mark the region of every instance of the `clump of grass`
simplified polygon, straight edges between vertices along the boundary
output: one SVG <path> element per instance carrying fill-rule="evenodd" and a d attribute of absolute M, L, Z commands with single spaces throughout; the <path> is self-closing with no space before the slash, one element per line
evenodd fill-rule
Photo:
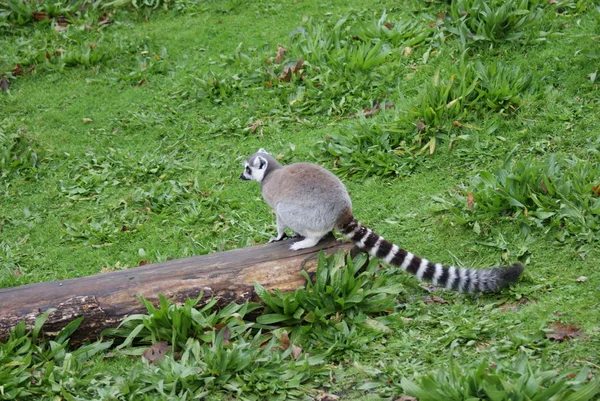
<path fill-rule="evenodd" d="M 12 24 L 23 25 L 41 21 L 47 21 L 56 17 L 69 18 L 80 13 L 85 12 L 89 9 L 95 9 L 98 2 L 85 0 L 7 0 L 0 3 L 0 22 L 5 21 Z"/>
<path fill-rule="evenodd" d="M 350 174 L 359 172 L 365 175 L 401 175 L 410 173 L 416 164 L 413 156 L 426 152 L 433 154 L 440 142 L 461 135 L 463 125 L 494 113 L 510 116 L 518 111 L 525 97 L 533 95 L 540 89 L 539 75 L 518 66 L 509 66 L 498 61 L 486 64 L 467 60 L 463 59 L 452 66 L 447 70 L 437 69 L 433 77 L 423 88 L 414 105 L 406 110 L 398 110 L 392 121 L 385 121 L 369 125 L 363 124 L 358 132 L 336 136 L 332 136 L 318 145 L 321 151 L 337 158 L 337 163 L 340 172 Z"/>
<path fill-rule="evenodd" d="M 544 10 L 539 0 L 509 0 L 505 1 L 495 0 L 490 1 L 484 0 L 459 0 L 451 2 L 448 14 L 452 26 L 448 28 L 450 32 L 455 33 L 464 44 L 480 41 L 496 43 L 515 41 L 525 42 L 537 35 L 544 16 Z"/>
<path fill-rule="evenodd" d="M 532 227 L 554 232 L 560 243 L 570 238 L 581 245 L 597 243 L 600 239 L 600 181 L 600 160 L 597 152 L 592 152 L 588 159 L 580 159 L 573 156 L 561 158 L 554 154 L 547 158 L 540 160 L 530 157 L 519 159 L 512 157 L 492 172 L 483 171 L 476 175 L 469 185 L 452 194 L 452 200 L 437 198 L 459 223 L 472 225 L 477 232 L 481 232 L 481 224 L 489 225 L 500 219 L 518 220 Z"/>
<path fill-rule="evenodd" d="M 118 348 L 129 354 L 138 354 L 148 347 L 130 348 L 134 344 L 154 344 L 165 340 L 181 353 L 180 357 L 168 356 L 155 367 L 145 365 L 135 368 L 131 375 L 140 379 L 128 383 L 133 393 L 138 395 L 157 392 L 155 384 L 158 379 L 164 381 L 164 391 L 181 397 L 198 396 L 219 392 L 236 393 L 252 399 L 264 397 L 275 397 L 296 396 L 307 390 L 312 379 L 322 361 L 321 357 L 309 357 L 305 354 L 292 356 L 292 347 L 281 346 L 278 339 L 253 328 L 254 324 L 244 320 L 245 316 L 261 307 L 257 304 L 250 303 L 240 304 L 231 303 L 218 311 L 214 308 L 218 300 L 212 299 L 201 308 L 196 309 L 198 302 L 203 298 L 201 293 L 197 299 L 189 299 L 181 306 L 175 305 L 159 294 L 159 307 L 141 297 L 148 314 L 132 315 L 125 319 L 118 328 L 105 331 L 106 335 L 125 338 Z"/>
<path fill-rule="evenodd" d="M 319 258 L 314 284 L 306 272 L 302 272 L 307 282 L 306 287 L 297 289 L 294 293 L 284 293 L 277 291 L 272 295 L 262 287 L 259 283 L 255 283 L 255 291 L 272 313 L 268 313 L 258 318 L 258 322 L 264 324 L 291 324 L 306 323 L 311 324 L 326 323 L 334 316 L 347 316 L 351 319 L 361 313 L 377 313 L 393 309 L 395 305 L 395 298 L 401 291 L 401 286 L 390 283 L 388 277 L 376 273 L 378 261 L 374 259 L 366 265 L 365 270 L 359 273 L 360 269 L 364 267 L 367 261 L 367 256 L 363 254 L 358 255 L 353 259 L 340 253 L 327 259 L 321 251 Z"/>
<path fill-rule="evenodd" d="M 0 382 L 2 383 L 0 395 L 2 399 L 32 400 L 47 397 L 58 396 L 73 399 L 73 395 L 85 393 L 93 378 L 89 371 L 89 362 L 95 354 L 102 352 L 111 347 L 113 341 L 103 342 L 99 341 L 80 347 L 73 352 L 68 349 L 69 337 L 81 324 L 83 317 L 74 320 L 64 327 L 53 340 L 43 340 L 42 335 L 42 327 L 53 309 L 49 309 L 37 317 L 33 329 L 27 331 L 24 322 L 20 322 L 10 333 L 8 339 L 0 344 Z"/>
<path fill-rule="evenodd" d="M 41 165 L 41 158 L 36 149 L 34 140 L 28 136 L 25 127 L 17 127 L 17 123 L 14 119 L 8 118 L 4 118 L 0 123 L 0 177 L 5 178 L 10 174 L 24 169 L 39 168 Z"/>
<path fill-rule="evenodd" d="M 495 401 L 524 400 L 558 400 L 585 401 L 594 399 L 600 392 L 600 380 L 597 376 L 588 381 L 590 370 L 586 367 L 579 372 L 566 371 L 560 372 L 548 368 L 543 364 L 535 368 L 529 363 L 526 353 L 521 352 L 514 363 L 510 364 L 494 363 L 486 359 L 466 368 L 462 368 L 452 359 L 449 367 L 439 369 L 434 373 L 424 375 L 417 378 L 414 382 L 405 378 L 401 382 L 402 387 L 406 393 L 416 397 L 421 401 L 435 401 L 441 399 L 455 401 L 470 399 L 489 399 Z"/>

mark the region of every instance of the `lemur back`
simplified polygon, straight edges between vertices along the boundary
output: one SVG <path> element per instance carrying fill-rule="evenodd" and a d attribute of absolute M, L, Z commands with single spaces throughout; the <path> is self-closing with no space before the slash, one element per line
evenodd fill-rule
<path fill-rule="evenodd" d="M 315 246 L 321 238 L 334 229 L 353 241 L 357 246 L 370 254 L 415 275 L 420 280 L 427 280 L 436 285 L 463 292 L 496 291 L 517 280 L 524 268 L 518 263 L 506 268 L 474 269 L 449 267 L 420 258 L 390 242 L 359 223 L 352 214 L 351 200 L 343 183 L 332 173 L 318 165 L 307 163 L 299 163 L 282 166 L 262 148 L 247 159 L 241 179 L 260 181 L 263 197 L 276 214 L 278 235 L 270 241 L 279 241 L 286 237 L 285 231 L 287 227 L 305 238 L 291 245 L 292 251 Z"/>

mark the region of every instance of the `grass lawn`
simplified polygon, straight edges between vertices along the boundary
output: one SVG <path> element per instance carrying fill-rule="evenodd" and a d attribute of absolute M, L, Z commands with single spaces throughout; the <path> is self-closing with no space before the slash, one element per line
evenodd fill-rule
<path fill-rule="evenodd" d="M 262 199 L 258 185 L 238 179 L 244 160 L 262 146 L 284 163 L 307 161 L 321 164 L 341 177 L 350 191 L 355 217 L 373 230 L 414 253 L 436 262 L 480 268 L 519 262 L 526 266 L 522 280 L 498 294 L 467 295 L 428 288 L 398 269 L 380 268 L 373 261 L 363 273 L 354 271 L 359 264 L 339 257 L 320 261 L 329 278 L 291 294 L 263 294 L 264 305 L 233 305 L 222 311 L 164 304 L 146 316 L 135 316 L 104 340 L 77 348 L 68 346 L 69 328 L 53 342 L 19 327 L 0 348 L 0 399 L 35 400 L 299 399 L 484 400 L 600 400 L 600 76 L 600 8 L 591 0 L 316 1 L 158 0 L 109 2 L 0 0 L 0 288 L 78 277 L 265 243 L 275 232 L 275 218 Z M 141 353 L 162 339 L 175 347 L 161 362 L 149 363 Z M 262 313 L 256 322 L 244 317 L 257 307 Z"/>

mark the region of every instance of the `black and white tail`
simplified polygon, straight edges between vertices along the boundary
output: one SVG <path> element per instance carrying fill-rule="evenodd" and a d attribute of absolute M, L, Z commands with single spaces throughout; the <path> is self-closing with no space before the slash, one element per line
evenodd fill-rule
<path fill-rule="evenodd" d="M 345 236 L 355 242 L 357 246 L 370 254 L 392 265 L 397 266 L 414 275 L 420 280 L 426 280 L 431 282 L 435 285 L 462 292 L 473 292 L 496 291 L 507 286 L 518 279 L 524 268 L 519 264 L 514 264 L 509 267 L 497 267 L 485 269 L 458 268 L 453 266 L 444 266 L 439 263 L 433 263 L 417 256 L 399 247 L 363 226 L 348 212 L 338 224 L 337 230 Z"/>

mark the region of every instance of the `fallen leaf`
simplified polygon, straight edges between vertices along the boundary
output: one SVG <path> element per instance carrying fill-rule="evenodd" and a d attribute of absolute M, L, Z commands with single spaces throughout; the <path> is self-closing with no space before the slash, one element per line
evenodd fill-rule
<path fill-rule="evenodd" d="M 473 210 L 474 206 L 475 203 L 473 194 L 471 193 L 467 193 L 467 206 L 469 210 Z"/>
<path fill-rule="evenodd" d="M 20 76 L 24 75 L 24 72 L 19 63 L 17 63 L 15 67 L 11 70 L 12 75 L 16 76 Z"/>
<path fill-rule="evenodd" d="M 222 344 L 225 345 L 229 345 L 230 343 L 229 339 L 231 334 L 230 328 L 227 326 L 226 326 L 222 329 L 223 333 L 223 340 Z"/>
<path fill-rule="evenodd" d="M 571 338 L 581 337 L 580 329 L 574 326 L 565 324 L 560 322 L 553 322 L 549 328 L 553 333 L 547 333 L 546 337 L 553 340 L 561 342 Z"/>
<path fill-rule="evenodd" d="M 581 276 L 577 278 L 576 281 L 579 282 L 587 282 L 588 278 L 585 276 Z"/>
<path fill-rule="evenodd" d="M 383 25 L 389 30 L 392 30 L 393 26 L 391 23 L 388 22 Z"/>
<path fill-rule="evenodd" d="M 339 400 L 339 396 L 333 394 L 329 394 L 325 392 L 324 392 L 317 394 L 315 398 L 316 401 L 335 401 Z"/>
<path fill-rule="evenodd" d="M 282 72 L 279 77 L 278 77 L 280 81 L 286 82 L 290 82 L 291 78 L 294 73 L 298 73 L 301 69 L 304 63 L 304 61 L 301 57 L 297 62 L 291 62 L 285 65 Z M 304 77 L 304 73 L 302 73 L 300 77 L 302 80 Z"/>
<path fill-rule="evenodd" d="M 302 353 L 302 351 L 303 351 L 301 347 L 294 345 L 292 345 L 292 355 L 294 359 L 294 360 L 298 360 L 298 359 Z"/>
<path fill-rule="evenodd" d="M 425 130 L 426 126 L 426 124 L 421 120 L 417 122 L 416 127 L 418 132 L 423 132 Z"/>
<path fill-rule="evenodd" d="M 418 399 L 414 397 L 406 395 L 404 395 L 394 401 L 418 401 Z"/>
<path fill-rule="evenodd" d="M 9 88 L 9 82 L 5 76 L 1 76 L 0 79 L 0 90 L 5 91 L 7 91 Z"/>
<path fill-rule="evenodd" d="M 99 20 L 99 24 L 100 26 L 109 24 L 113 23 L 113 21 L 106 12 L 102 14 Z"/>
<path fill-rule="evenodd" d="M 403 56 L 408 56 L 412 54 L 412 48 L 410 47 L 404 47 L 402 52 Z"/>
<path fill-rule="evenodd" d="M 21 272 L 19 267 L 17 267 L 12 271 L 13 275 L 18 276 L 22 276 L 22 272 Z"/>
<path fill-rule="evenodd" d="M 261 120 L 257 120 L 257 121 L 253 123 L 248 125 L 250 132 L 255 132 L 258 127 L 264 125 L 264 122 Z"/>
<path fill-rule="evenodd" d="M 275 58 L 276 63 L 280 63 L 284 60 L 287 53 L 287 51 L 284 47 L 279 44 L 277 46 L 277 54 Z"/>
<path fill-rule="evenodd" d="M 82 118 L 82 121 L 85 123 L 89 123 L 93 122 L 93 120 L 89 118 Z"/>
<path fill-rule="evenodd" d="M 133 86 L 138 87 L 139 87 L 145 84 L 146 82 L 147 84 L 147 80 L 148 79 L 144 78 L 138 82 Z"/>
<path fill-rule="evenodd" d="M 35 21 L 39 21 L 47 19 L 47 13 L 45 12 L 39 11 L 35 11 L 33 12 L 32 13 L 32 17 Z"/>
<path fill-rule="evenodd" d="M 149 265 L 147 264 L 152 264 L 152 261 L 150 260 L 140 260 L 138 264 L 140 266 Z"/>
<path fill-rule="evenodd" d="M 70 22 L 67 17 L 63 16 L 59 16 L 55 18 L 55 22 L 56 21 L 58 25 L 63 26 L 67 26 L 71 23 Z"/>
<path fill-rule="evenodd" d="M 453 125 L 459 128 L 460 128 L 464 125 L 459 121 L 455 120 L 454 122 L 453 120 Z"/>
<path fill-rule="evenodd" d="M 373 116 L 377 111 L 382 109 L 381 103 L 378 101 L 370 108 L 364 108 L 361 113 L 355 113 L 348 116 L 348 118 L 356 118 L 360 116 L 369 117 Z M 386 102 L 384 106 L 386 110 L 387 109 L 393 107 L 393 103 L 389 102 Z"/>
<path fill-rule="evenodd" d="M 287 331 L 284 330 L 281 335 L 282 348 L 283 350 L 287 350 L 289 347 L 291 343 L 289 339 L 289 337 Z"/>
<path fill-rule="evenodd" d="M 161 341 L 154 344 L 143 352 L 142 356 L 147 360 L 155 365 L 164 358 L 166 352 L 172 348 L 166 341 Z"/>
<path fill-rule="evenodd" d="M 63 32 L 67 30 L 69 28 L 66 26 L 58 25 L 54 25 L 54 27 L 55 31 L 59 32 Z"/>
<path fill-rule="evenodd" d="M 444 299 L 440 297 L 434 295 L 430 295 L 428 296 L 424 296 L 422 297 L 423 301 L 427 304 L 433 304 L 438 303 L 443 304 L 447 304 L 448 302 Z"/>
<path fill-rule="evenodd" d="M 600 184 L 598 184 L 592 189 L 593 193 L 594 193 L 598 196 L 600 196 Z"/>

